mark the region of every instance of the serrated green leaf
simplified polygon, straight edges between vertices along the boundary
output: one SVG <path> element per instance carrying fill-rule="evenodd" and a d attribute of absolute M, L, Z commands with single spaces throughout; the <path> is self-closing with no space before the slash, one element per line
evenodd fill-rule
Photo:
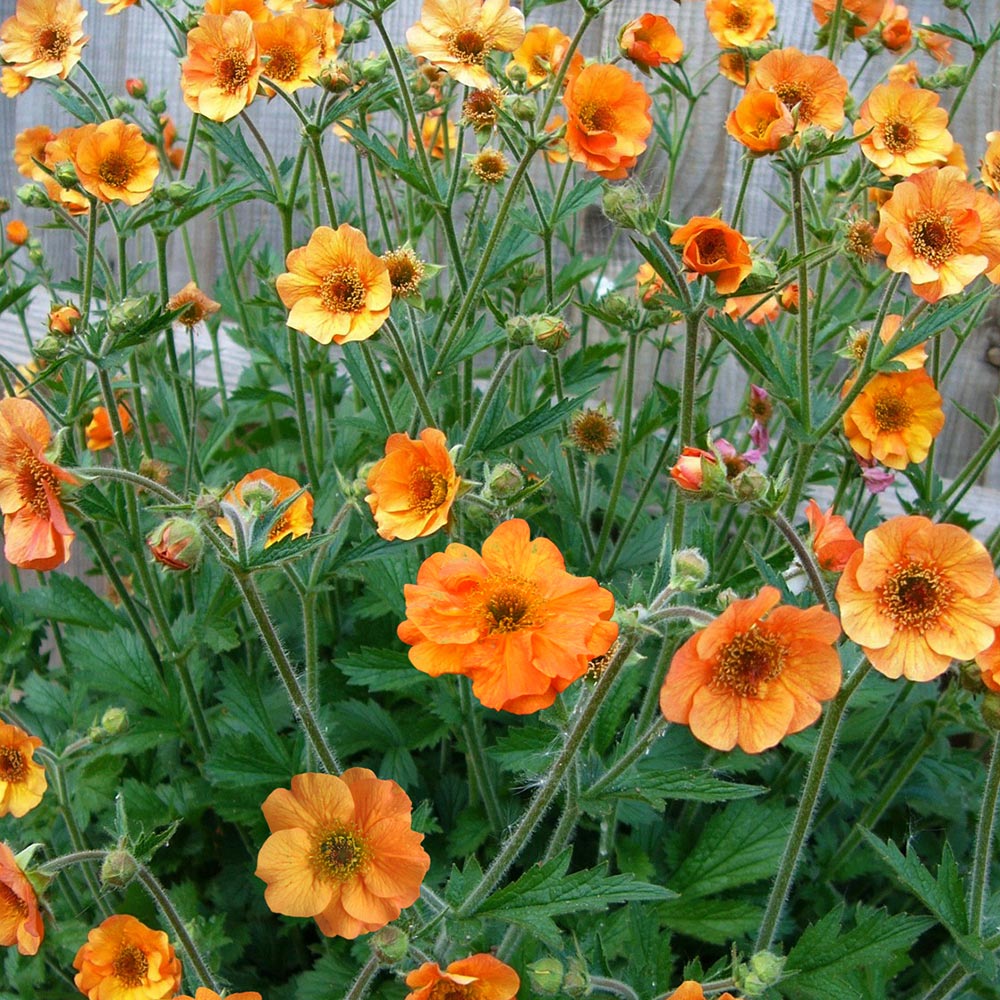
<path fill-rule="evenodd" d="M 363 687 L 370 692 L 401 691 L 423 686 L 429 682 L 429 677 L 412 666 L 406 653 L 378 648 L 364 647 L 337 659 L 336 666 L 348 679 L 349 683 Z"/>
<path fill-rule="evenodd" d="M 78 625 L 106 632 L 118 626 L 118 619 L 114 610 L 79 579 L 63 574 L 54 573 L 49 576 L 45 585 L 25 592 L 20 598 L 22 606 L 40 619 L 47 619 L 67 624 Z"/>
<path fill-rule="evenodd" d="M 537 408 L 522 419 L 500 432 L 479 449 L 485 453 L 506 449 L 524 437 L 539 435 L 564 421 L 568 414 L 580 406 L 582 398 L 568 398 L 554 404 L 546 403 Z M 466 443 L 471 451 L 474 442 L 470 441 Z"/>
<path fill-rule="evenodd" d="M 684 896 L 676 900 L 669 901 L 657 907 L 657 913 L 666 926 L 682 934 L 720 946 L 726 946 L 735 939 L 748 935 L 758 927 L 761 919 L 761 909 L 745 901 L 737 899 L 690 899 Z"/>
<path fill-rule="evenodd" d="M 709 770 L 681 769 L 665 772 L 644 764 L 634 770 L 631 777 L 624 777 L 600 794 L 601 799 L 606 796 L 644 802 L 657 809 L 664 809 L 667 801 L 680 800 L 704 802 L 716 802 L 752 798 L 763 794 L 767 791 L 766 787 L 735 782 L 717 777 Z"/>

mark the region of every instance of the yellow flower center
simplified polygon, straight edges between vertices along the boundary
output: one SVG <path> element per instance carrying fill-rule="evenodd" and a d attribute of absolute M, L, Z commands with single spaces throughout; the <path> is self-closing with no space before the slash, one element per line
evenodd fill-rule
<path fill-rule="evenodd" d="M 124 987 L 133 988 L 143 985 L 149 969 L 148 957 L 137 945 L 123 943 L 113 961 L 112 970 L 113 974 Z"/>
<path fill-rule="evenodd" d="M 774 92 L 783 103 L 791 110 L 798 106 L 799 112 L 799 123 L 803 125 L 809 124 L 812 120 L 814 109 L 814 96 L 812 87 L 801 81 L 788 80 L 778 83 L 774 88 Z"/>
<path fill-rule="evenodd" d="M 932 210 L 925 210 L 917 215 L 909 230 L 915 255 L 924 259 L 934 266 L 939 266 L 955 255 L 959 248 L 958 240 L 954 230 L 953 220 L 948 216 Z"/>
<path fill-rule="evenodd" d="M 858 363 L 862 363 L 866 356 L 870 338 L 870 331 L 860 331 L 854 338 L 849 345 L 849 349 L 852 356 Z"/>
<path fill-rule="evenodd" d="M 935 568 L 918 563 L 905 563 L 895 567 L 878 595 L 880 610 L 892 620 L 898 628 L 914 630 L 922 634 L 938 622 L 939 618 L 952 606 L 953 589 Z"/>
<path fill-rule="evenodd" d="M 505 634 L 539 626 L 543 619 L 542 612 L 543 600 L 534 584 L 522 578 L 511 575 L 489 577 L 480 592 L 480 610 L 483 627 L 488 635 Z"/>
<path fill-rule="evenodd" d="M 34 514 L 40 518 L 47 519 L 49 515 L 49 504 L 45 489 L 46 485 L 54 496 L 58 496 L 60 491 L 59 482 L 47 466 L 42 462 L 26 447 L 13 463 L 16 470 L 15 474 L 18 492 L 26 505 L 30 507 Z"/>
<path fill-rule="evenodd" d="M 266 76 L 279 82 L 290 82 L 298 77 L 301 65 L 301 61 L 296 51 L 289 46 L 277 45 L 266 53 L 268 59 L 266 69 Z"/>
<path fill-rule="evenodd" d="M 365 307 L 366 289 L 357 267 L 353 265 L 344 265 L 328 271 L 322 279 L 319 294 L 323 307 L 331 313 L 358 313 Z"/>
<path fill-rule="evenodd" d="M 250 69 L 244 52 L 234 48 L 229 48 L 220 53 L 214 62 L 215 78 L 216 84 L 227 94 L 232 95 L 236 94 L 246 86 L 250 78 Z"/>
<path fill-rule="evenodd" d="M 70 46 L 70 34 L 64 25 L 54 24 L 38 28 L 34 37 L 35 53 L 40 57 L 52 61 L 60 61 L 65 55 Z"/>
<path fill-rule="evenodd" d="M 22 752 L 13 747 L 3 745 L 0 749 L 0 780 L 12 784 L 17 784 L 23 782 L 27 774 L 27 763 Z"/>
<path fill-rule="evenodd" d="M 452 57 L 465 64 L 482 64 L 491 48 L 487 40 L 475 27 L 466 27 L 451 34 L 446 41 L 447 50 Z"/>
<path fill-rule="evenodd" d="M 503 154 L 495 150 L 484 150 L 475 156 L 471 164 L 471 171 L 485 183 L 499 183 L 506 175 L 509 169 L 509 165 Z"/>
<path fill-rule="evenodd" d="M 917 136 L 911 122 L 905 119 L 891 116 L 882 124 L 881 129 L 883 141 L 887 149 L 896 154 L 902 154 L 910 151 L 917 146 Z"/>
<path fill-rule="evenodd" d="M 25 900 L 18 896 L 13 889 L 4 883 L 0 883 L 0 925 L 8 921 L 14 924 L 18 923 L 28 915 L 28 906 Z"/>
<path fill-rule="evenodd" d="M 101 162 L 98 173 L 102 181 L 109 186 L 120 189 L 126 188 L 134 175 L 135 167 L 132 161 L 121 152 L 113 152 Z"/>
<path fill-rule="evenodd" d="M 875 228 L 866 220 L 860 219 L 852 223 L 847 232 L 846 239 L 847 251 L 857 257 L 863 262 L 871 260 L 875 254 L 873 240 L 876 233 Z"/>
<path fill-rule="evenodd" d="M 585 131 L 589 133 L 600 132 L 614 132 L 616 124 L 616 117 L 612 108 L 606 105 L 591 101 L 580 107 L 577 113 L 577 118 Z"/>
<path fill-rule="evenodd" d="M 317 842 L 312 859 L 314 869 L 323 880 L 337 882 L 347 882 L 367 868 L 371 861 L 372 850 L 362 835 L 350 827 L 342 826 L 329 831 L 322 835 Z"/>
<path fill-rule="evenodd" d="M 429 513 L 440 507 L 448 496 L 448 478 L 440 472 L 428 467 L 420 467 L 411 474 L 409 484 L 409 499 L 411 508 L 424 513 Z"/>
<path fill-rule="evenodd" d="M 428 994 L 428 1000 L 469 1000 L 473 995 L 470 988 L 476 984 L 461 985 L 447 979 L 441 979 L 432 985 Z"/>
<path fill-rule="evenodd" d="M 418 291 L 419 285 L 424 273 L 424 266 L 413 251 L 408 248 L 402 248 L 382 254 L 382 260 L 386 265 L 389 275 L 393 295 L 397 297 L 405 297 L 413 295 Z"/>
<path fill-rule="evenodd" d="M 874 421 L 879 432 L 884 433 L 896 432 L 905 429 L 911 422 L 913 414 L 913 407 L 898 393 L 887 391 L 877 396 L 874 402 L 873 411 Z"/>
<path fill-rule="evenodd" d="M 777 637 L 753 627 L 748 631 L 738 634 L 721 648 L 712 681 L 714 685 L 725 688 L 742 697 L 758 697 L 766 684 L 780 676 L 784 668 L 787 649 Z"/>

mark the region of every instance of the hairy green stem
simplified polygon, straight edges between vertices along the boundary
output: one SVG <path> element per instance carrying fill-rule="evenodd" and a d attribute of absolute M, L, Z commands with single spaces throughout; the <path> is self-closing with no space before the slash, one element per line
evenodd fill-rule
<path fill-rule="evenodd" d="M 993 857 L 993 838 L 1000 787 L 1000 734 L 996 734 L 993 741 L 990 764 L 986 779 L 976 832 L 972 869 L 970 875 L 970 886 L 968 906 L 970 932 L 976 936 L 982 931 L 985 902 L 989 895 L 990 868 Z"/>

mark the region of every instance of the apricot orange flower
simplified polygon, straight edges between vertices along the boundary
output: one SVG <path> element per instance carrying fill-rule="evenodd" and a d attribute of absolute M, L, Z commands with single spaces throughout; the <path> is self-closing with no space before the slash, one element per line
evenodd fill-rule
<path fill-rule="evenodd" d="M 993 131 L 986 134 L 987 148 L 983 158 L 980 163 L 982 183 L 991 190 L 995 192 L 1000 192 L 1000 131 Z"/>
<path fill-rule="evenodd" d="M 480 953 L 451 963 L 442 971 L 437 963 L 428 962 L 406 975 L 406 984 L 413 989 L 404 1000 L 436 1000 L 446 997 L 450 1000 L 516 1000 L 521 981 L 516 971 L 488 953 Z"/>
<path fill-rule="evenodd" d="M 306 246 L 291 250 L 286 259 L 288 271 L 277 277 L 277 290 L 285 306 L 290 309 L 287 324 L 323 344 L 365 340 L 378 330 L 389 315 L 392 293 L 390 278 L 385 263 L 369 250 L 365 234 L 344 222 L 337 230 L 322 225 L 314 231 Z"/>
<path fill-rule="evenodd" d="M 907 349 L 894 356 L 891 360 L 900 363 L 908 370 L 918 370 L 923 368 L 927 360 L 926 341 Z M 879 332 L 880 341 L 886 345 L 890 343 L 900 328 L 904 317 L 900 314 L 889 314 L 885 317 Z M 850 346 L 851 353 L 860 365 L 867 353 L 870 337 L 870 331 L 862 330 L 852 340 Z"/>
<path fill-rule="evenodd" d="M 254 991 L 249 991 L 226 994 L 225 997 L 206 987 L 199 987 L 194 997 L 187 995 L 179 995 L 173 1000 L 262 1000 L 261 993 Z"/>
<path fill-rule="evenodd" d="M 747 60 L 742 51 L 731 51 L 720 54 L 718 64 L 720 75 L 741 87 L 747 86 L 757 64 L 756 60 Z"/>
<path fill-rule="evenodd" d="M 68 162 L 75 166 L 77 153 L 83 140 L 97 129 L 97 125 L 90 123 L 75 128 L 71 127 L 63 129 L 46 143 L 44 150 L 44 164 L 51 171 L 59 164 Z M 52 177 L 43 171 L 39 170 L 40 177 L 34 178 L 42 181 L 51 200 L 58 203 L 72 215 L 84 214 L 90 210 L 90 200 L 86 194 L 75 187 L 64 188 Z"/>
<path fill-rule="evenodd" d="M 291 93 L 301 88 L 315 85 L 313 79 L 320 74 L 320 47 L 319 40 L 305 19 L 292 14 L 284 14 L 254 25 L 253 29 L 262 65 L 262 75 L 280 86 L 283 91 Z M 273 96 L 273 88 L 264 87 L 268 96 Z"/>
<path fill-rule="evenodd" d="M 93 411 L 91 420 L 85 430 L 87 449 L 93 451 L 104 450 L 113 444 L 113 430 L 107 408 L 98 405 Z M 123 433 L 127 434 L 131 430 L 132 424 L 131 416 L 125 404 L 118 404 L 118 413 Z"/>
<path fill-rule="evenodd" d="M 794 130 L 794 122 L 790 111 L 777 95 L 768 90 L 745 94 L 727 119 L 726 128 L 729 134 L 747 148 L 751 155 L 759 156 L 778 151 L 787 145 Z"/>
<path fill-rule="evenodd" d="M 91 1000 L 164 1000 L 174 997 L 180 985 L 182 969 L 165 932 L 153 930 L 131 915 L 117 914 L 109 917 L 89 932 L 87 941 L 78 951 L 72 966 L 78 971 L 74 981 L 80 991 Z"/>
<path fill-rule="evenodd" d="M 915 294 L 932 303 L 945 296 L 958 293 L 979 275 L 1000 265 L 1000 228 L 997 203 L 988 194 L 973 187 L 958 167 L 931 167 L 896 185 L 891 196 L 879 210 L 880 225 L 873 241 L 874 249 L 887 256 L 887 265 L 891 270 L 909 274 Z"/>
<path fill-rule="evenodd" d="M 672 234 L 671 244 L 681 246 L 684 266 L 690 274 L 708 276 L 714 283 L 719 295 L 732 295 L 752 270 L 752 265 L 748 243 L 740 233 L 717 218 L 695 216 Z"/>
<path fill-rule="evenodd" d="M 917 29 L 917 34 L 920 45 L 927 51 L 929 55 L 943 66 L 950 66 L 954 61 L 955 57 L 951 50 L 952 40 L 947 36 L 930 30 L 926 27 L 932 22 L 925 16 L 921 20 L 921 27 Z"/>
<path fill-rule="evenodd" d="M 33 760 L 34 751 L 43 744 L 38 737 L 30 736 L 17 725 L 0 723 L 0 817 L 9 814 L 18 819 L 36 807 L 40 803 L 47 788 L 47 781 L 43 766 Z"/>
<path fill-rule="evenodd" d="M 33 887 L 7 844 L 0 842 L 0 946 L 9 947 L 16 945 L 21 955 L 35 955 L 44 938 L 44 927 Z"/>
<path fill-rule="evenodd" d="M 204 7 L 204 13 L 214 15 L 226 16 L 239 11 L 246 13 L 254 23 L 262 23 L 271 19 L 272 12 L 263 0 L 206 0 Z"/>
<path fill-rule="evenodd" d="M 558 72 L 571 44 L 571 39 L 558 28 L 545 25 L 535 25 L 526 32 L 522 41 L 512 53 L 512 57 L 506 68 L 507 75 L 510 76 L 512 67 L 517 66 L 525 71 L 527 87 L 535 87 L 550 82 Z M 583 55 L 577 49 L 574 53 L 564 78 L 564 82 L 579 72 L 584 63 Z"/>
<path fill-rule="evenodd" d="M 0 510 L 4 515 L 5 556 L 9 562 L 24 569 L 49 570 L 67 561 L 75 534 L 68 525 L 60 503 L 61 483 L 78 484 L 76 478 L 47 459 L 44 453 L 51 440 L 51 432 L 43 412 L 32 400 L 16 398 L 0 399 Z"/>
<path fill-rule="evenodd" d="M 846 26 L 848 14 L 854 20 L 853 35 L 858 38 L 872 30 L 881 18 L 886 4 L 886 0 L 842 0 L 841 25 Z M 831 19 L 840 0 L 812 0 L 812 7 L 814 16 L 821 27 L 826 25 Z"/>
<path fill-rule="evenodd" d="M 706 1000 L 705 994 L 701 985 L 698 981 L 692 980 L 686 980 L 672 993 L 665 1000 Z M 712 1000 L 737 1000 L 728 991 L 716 997 Z"/>
<path fill-rule="evenodd" d="M 844 121 L 844 106 L 848 88 L 847 82 L 830 60 L 820 55 L 806 55 L 794 47 L 769 51 L 756 65 L 746 92 L 769 91 L 777 95 L 790 111 L 797 112 L 797 130 L 802 130 L 811 125 L 819 126 L 831 133 L 839 131 Z"/>
<path fill-rule="evenodd" d="M 618 35 L 619 50 L 641 71 L 648 75 L 649 69 L 664 64 L 674 64 L 680 61 L 684 52 L 684 46 L 671 22 L 663 16 L 650 13 L 644 13 L 623 27 Z"/>
<path fill-rule="evenodd" d="M 200 290 L 194 281 L 190 281 L 167 301 L 167 309 L 171 311 L 178 310 L 184 310 L 176 317 L 175 321 L 187 327 L 193 327 L 221 309 L 221 304 L 213 300 Z"/>
<path fill-rule="evenodd" d="M 832 507 L 824 513 L 814 499 L 810 499 L 805 511 L 811 534 L 811 546 L 821 568 L 833 572 L 841 573 L 852 554 L 861 548 L 861 544 L 856 538 L 844 518 L 840 515 L 834 514 Z"/>
<path fill-rule="evenodd" d="M 751 295 L 730 297 L 726 299 L 723 309 L 724 314 L 736 319 L 744 319 L 752 325 L 760 325 L 767 321 L 773 322 L 777 320 L 780 314 L 781 304 L 778 298 L 773 295 L 762 298 L 760 294 L 755 293 Z"/>
<path fill-rule="evenodd" d="M 684 447 L 677 461 L 670 471 L 670 475 L 679 487 L 690 492 L 700 492 L 704 487 L 705 469 L 704 463 L 711 465 L 718 465 L 718 460 L 712 452 L 694 447 Z"/>
<path fill-rule="evenodd" d="M 391 435 L 385 445 L 385 456 L 371 468 L 366 485 L 370 492 L 365 498 L 377 523 L 378 534 L 387 540 L 425 537 L 444 527 L 461 484 L 448 451 L 445 436 L 440 430 L 428 428 L 421 431 L 418 442 L 402 432 Z"/>
<path fill-rule="evenodd" d="M 457 81 L 470 87 L 484 89 L 492 84 L 484 63 L 491 51 L 511 52 L 520 45 L 525 36 L 524 17 L 520 10 L 510 7 L 509 0 L 424 0 L 420 21 L 406 32 L 407 45 L 412 53 L 427 59 L 444 70 Z"/>
<path fill-rule="evenodd" d="M 81 139 L 76 150 L 74 164 L 82 187 L 103 202 L 119 200 L 130 206 L 140 203 L 150 195 L 160 167 L 156 148 L 146 142 L 138 126 L 118 119 L 112 119 L 87 132 Z"/>
<path fill-rule="evenodd" d="M 464 674 L 472 679 L 474 695 L 487 707 L 525 715 L 552 705 L 557 695 L 587 671 L 590 659 L 605 654 L 617 637 L 618 625 L 611 621 L 615 598 L 592 578 L 575 577 L 566 572 L 563 556 L 553 543 L 541 537 L 531 541 L 528 523 L 517 518 L 500 524 L 482 545 L 482 555 L 464 545 L 452 543 L 442 552 L 432 554 L 420 567 L 416 584 L 404 586 L 407 618 L 396 630 L 401 640 L 411 646 L 408 657 L 416 668 L 431 675 Z"/>
<path fill-rule="evenodd" d="M 886 7 L 881 18 L 883 25 L 881 33 L 882 42 L 886 49 L 893 52 L 899 52 L 909 47 L 912 41 L 913 31 L 908 10 L 904 5 L 896 4 L 892 0 L 888 0 Z"/>
<path fill-rule="evenodd" d="M 721 48 L 744 48 L 757 41 L 763 40 L 776 25 L 775 7 L 772 0 L 708 0 L 705 7 L 705 12 L 709 28 Z"/>
<path fill-rule="evenodd" d="M 302 489 L 294 479 L 277 474 L 266 468 L 260 468 L 244 476 L 224 497 L 224 501 L 234 506 L 249 523 L 282 503 Z M 264 547 L 268 547 L 290 536 L 294 539 L 310 534 L 314 521 L 313 517 L 314 497 L 306 490 L 300 494 L 282 514 L 269 531 Z M 227 518 L 218 518 L 217 523 L 223 532 L 233 538 L 233 529 Z"/>
<path fill-rule="evenodd" d="M 433 159 L 444 159 L 448 150 L 453 155 L 457 152 L 458 142 L 458 129 L 455 123 L 441 115 L 429 115 L 424 117 L 421 123 L 421 141 L 424 147 Z M 408 137 L 410 149 L 415 149 L 416 145 L 412 133 Z"/>
<path fill-rule="evenodd" d="M 859 118 L 854 124 L 854 133 L 857 137 L 868 133 L 860 142 L 860 150 L 884 175 L 908 177 L 930 166 L 943 165 L 954 145 L 954 139 L 948 129 L 948 113 L 939 105 L 940 97 L 936 93 L 902 83 L 891 83 L 875 87 L 869 97 L 861 106 Z"/>
<path fill-rule="evenodd" d="M 181 85 L 185 102 L 192 111 L 218 122 L 227 121 L 242 111 L 254 99 L 262 69 L 251 18 L 241 9 L 227 15 L 204 14 L 187 36 L 187 58 L 181 66 Z"/>
<path fill-rule="evenodd" d="M 291 779 L 291 790 L 277 789 L 261 805 L 271 833 L 260 850 L 255 875 L 266 883 L 265 900 L 272 911 L 291 917 L 314 917 L 323 935 L 351 938 L 376 930 L 399 917 L 401 910 L 415 903 L 431 860 L 421 846 L 423 835 L 411 829 L 411 800 L 395 781 L 378 779 L 371 770 L 350 767 L 341 777 L 318 773 L 298 774 Z"/>
<path fill-rule="evenodd" d="M 652 130 L 652 119 L 649 111 L 652 101 L 642 84 L 634 79 L 625 71 L 613 65 L 590 64 L 569 81 L 562 97 L 567 111 L 567 127 L 566 138 L 569 158 L 608 179 L 624 179 L 646 147 L 646 141 Z"/>
<path fill-rule="evenodd" d="M 32 79 L 9 66 L 2 66 L 0 70 L 0 93 L 9 98 L 13 99 L 26 91 L 32 85 Z"/>
<path fill-rule="evenodd" d="M 934 523 L 922 516 L 908 515 L 891 519 L 864 535 L 863 548 L 851 557 L 835 592 L 845 633 L 862 648 L 874 667 L 885 676 L 920 681 L 930 680 L 943 673 L 954 659 L 969 660 L 982 654 L 994 641 L 995 629 L 1000 623 L 1000 586 L 988 550 L 961 527 Z"/>
<path fill-rule="evenodd" d="M 914 85 L 918 83 L 920 74 L 916 61 L 911 61 L 904 63 L 900 63 L 890 68 L 888 72 L 887 77 L 889 82 L 902 82 Z"/>
<path fill-rule="evenodd" d="M 82 26 L 86 13 L 78 0 L 17 0 L 15 13 L 0 25 L 0 59 L 9 64 L 11 69 L 23 77 L 34 79 L 43 79 L 55 76 L 65 79 L 81 57 L 83 45 L 89 40 L 83 35 Z"/>
<path fill-rule="evenodd" d="M 5 236 L 8 242 L 16 246 L 20 246 L 27 242 L 30 234 L 29 228 L 23 220 L 15 219 L 7 223 L 5 230 Z"/>
<path fill-rule="evenodd" d="M 687 724 L 697 739 L 719 750 L 730 750 L 737 745 L 747 753 L 758 753 L 776 745 L 784 737 L 810 726 L 821 714 L 821 702 L 833 698 L 841 683 L 840 661 L 834 645 L 841 631 L 835 616 L 817 606 L 804 610 L 789 606 L 776 607 L 781 599 L 777 588 L 767 586 L 755 598 L 733 601 L 714 622 L 694 634 L 675 653 L 660 693 L 660 707 L 667 721 Z"/>
<path fill-rule="evenodd" d="M 981 679 L 983 683 L 989 690 L 1000 693 L 1000 626 L 995 631 L 992 644 L 975 657 L 975 661 L 981 672 Z"/>

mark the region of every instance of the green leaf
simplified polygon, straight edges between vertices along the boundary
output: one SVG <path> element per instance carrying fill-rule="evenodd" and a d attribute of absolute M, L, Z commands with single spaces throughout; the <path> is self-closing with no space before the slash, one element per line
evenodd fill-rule
<path fill-rule="evenodd" d="M 203 117 L 199 123 L 199 130 L 208 136 L 225 158 L 239 165 L 262 189 L 264 199 L 272 203 L 276 203 L 276 196 L 267 172 L 246 142 L 240 129 L 211 121 Z"/>
<path fill-rule="evenodd" d="M 726 946 L 735 939 L 748 935 L 758 927 L 761 919 L 761 910 L 746 901 L 728 898 L 716 899 L 692 899 L 682 897 L 657 906 L 657 913 L 666 926 L 685 935 L 720 946 Z"/>
<path fill-rule="evenodd" d="M 572 398 L 550 405 L 546 403 L 534 410 L 521 420 L 508 427 L 496 435 L 479 450 L 489 452 L 505 449 L 525 437 L 537 435 L 563 422 L 567 415 L 580 406 L 581 398 Z M 468 441 L 467 446 L 471 449 L 474 442 Z"/>
<path fill-rule="evenodd" d="M 350 684 L 363 687 L 370 692 L 403 691 L 426 685 L 430 677 L 413 667 L 406 653 L 378 648 L 363 647 L 337 659 L 336 666 L 347 677 Z"/>
<path fill-rule="evenodd" d="M 93 631 L 74 632 L 66 637 L 67 661 L 72 663 L 76 672 L 95 690 L 118 697 L 125 697 L 142 706 L 162 713 L 163 708 L 176 707 L 176 694 L 170 707 L 170 689 L 163 682 L 145 647 L 134 633 L 122 627 L 118 627 L 104 634 Z"/>
<path fill-rule="evenodd" d="M 704 802 L 714 802 L 752 798 L 766 793 L 766 787 L 729 781 L 715 776 L 710 770 L 684 768 L 664 772 L 656 767 L 655 763 L 648 766 L 645 761 L 632 771 L 632 777 L 625 776 L 600 793 L 599 798 L 611 797 L 644 802 L 659 810 L 663 809 L 668 801 L 681 800 Z M 584 791 L 583 800 L 589 798 Z"/>
<path fill-rule="evenodd" d="M 116 627 L 118 623 L 117 615 L 112 608 L 101 599 L 79 579 L 64 574 L 52 573 L 44 586 L 27 591 L 20 597 L 22 607 L 38 618 L 81 626 L 106 632 Z"/>
<path fill-rule="evenodd" d="M 393 151 L 374 135 L 352 128 L 341 120 L 341 124 L 350 135 L 352 143 L 366 150 L 390 172 L 391 176 L 399 178 L 425 198 L 437 200 L 437 192 L 430 189 L 424 177 L 417 167 L 416 162 L 407 155 L 401 155 Z"/>

